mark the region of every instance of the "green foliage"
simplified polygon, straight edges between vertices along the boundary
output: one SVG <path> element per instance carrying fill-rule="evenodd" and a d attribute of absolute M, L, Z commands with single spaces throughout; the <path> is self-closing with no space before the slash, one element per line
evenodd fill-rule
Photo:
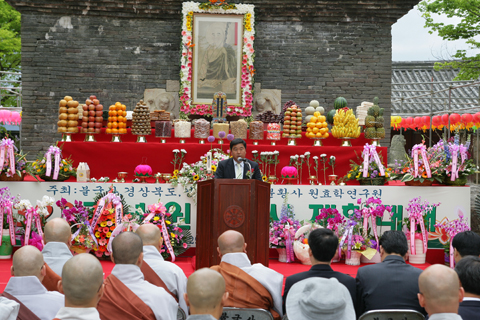
<path fill-rule="evenodd" d="M 21 26 L 21 20 L 20 13 L 13 8 L 6 2 L 4 0 L 0 0 L 0 71 L 15 72 L 20 72 L 21 56 L 21 40 L 20 36 Z M 7 92 L 3 89 L 1 93 L 2 98 L 0 104 L 6 107 L 17 107 L 16 97 L 8 96 L 2 96 Z M 5 75 L 1 74 L 1 80 L 18 80 L 20 77 L 13 75 Z M 18 86 L 18 83 L 13 86 Z"/>
<path fill-rule="evenodd" d="M 480 41 L 474 40 L 480 33 L 480 0 L 425 0 L 420 3 L 418 7 L 426 20 L 425 27 L 431 29 L 428 33 L 438 32 L 439 36 L 448 41 L 452 41 L 462 39 L 473 49 L 480 49 Z M 435 63 L 435 70 L 452 68 L 459 69 L 459 73 L 454 80 L 472 80 L 477 79 L 480 75 L 480 54 L 472 56 L 468 56 L 465 50 L 458 50 L 452 57 L 455 60 L 447 62 L 439 62 Z M 456 24 L 446 24 L 442 22 L 435 22 L 433 14 L 443 15 L 449 18 L 461 18 L 460 22 Z"/>

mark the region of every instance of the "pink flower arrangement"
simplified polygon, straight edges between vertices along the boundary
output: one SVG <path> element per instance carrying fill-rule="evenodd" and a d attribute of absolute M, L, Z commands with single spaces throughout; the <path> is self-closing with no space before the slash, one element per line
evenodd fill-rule
<path fill-rule="evenodd" d="M 338 210 L 334 208 L 325 208 L 321 209 L 320 214 L 315 218 L 315 222 L 321 225 L 325 228 L 327 228 L 331 230 L 334 230 L 338 237 L 338 234 L 341 228 L 345 225 L 346 221 L 345 217 L 344 216 L 340 214 Z"/>

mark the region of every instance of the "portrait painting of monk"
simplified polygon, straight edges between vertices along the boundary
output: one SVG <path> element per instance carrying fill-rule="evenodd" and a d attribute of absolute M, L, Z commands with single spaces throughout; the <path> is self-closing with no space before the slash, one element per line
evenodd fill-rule
<path fill-rule="evenodd" d="M 193 68 L 193 81 L 192 85 L 193 101 L 194 104 L 211 104 L 213 95 L 216 92 L 221 91 L 226 93 L 230 104 L 237 104 L 241 103 L 240 95 L 242 46 L 243 42 L 243 15 L 213 15 L 203 15 L 199 14 L 194 16 L 194 24 L 193 35 L 194 39 Z"/>

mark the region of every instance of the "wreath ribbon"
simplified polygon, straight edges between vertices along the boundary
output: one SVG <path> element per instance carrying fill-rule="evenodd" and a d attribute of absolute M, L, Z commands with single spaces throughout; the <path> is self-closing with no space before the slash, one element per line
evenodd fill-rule
<path fill-rule="evenodd" d="M 15 175 L 15 160 L 14 151 L 15 147 L 14 142 L 12 139 L 8 138 L 3 138 L 0 144 L 0 171 L 4 170 L 3 169 L 5 160 L 9 161 L 10 162 L 9 166 L 9 170 L 13 176 L 14 173 Z"/>
<path fill-rule="evenodd" d="M 13 206 L 12 202 L 8 201 L 6 201 L 4 205 L 5 206 L 0 207 L 0 247 L 2 244 L 3 230 L 4 228 L 3 223 L 4 213 L 5 215 L 6 213 L 9 226 L 9 231 L 11 244 L 15 246 L 15 231 L 13 221 L 13 213 L 12 206 Z"/>

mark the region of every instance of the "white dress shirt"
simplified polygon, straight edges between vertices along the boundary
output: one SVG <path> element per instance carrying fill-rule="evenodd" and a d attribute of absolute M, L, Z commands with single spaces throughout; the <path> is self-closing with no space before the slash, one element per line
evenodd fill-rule
<path fill-rule="evenodd" d="M 188 317 L 188 308 L 185 302 L 184 298 L 184 294 L 186 291 L 187 278 L 181 268 L 171 262 L 165 261 L 159 251 L 153 246 L 143 246 L 144 260 L 156 273 L 162 280 L 170 291 L 178 297 L 180 306 Z"/>
<path fill-rule="evenodd" d="M 42 252 L 44 260 L 52 270 L 60 276 L 62 276 L 62 269 L 64 265 L 69 259 L 73 257 L 72 253 L 66 244 L 61 242 L 48 242 L 43 249 Z"/>
<path fill-rule="evenodd" d="M 0 320 L 16 320 L 17 318 L 20 307 L 20 304 L 15 301 L 11 300 L 8 299 L 4 297 L 0 297 Z"/>
<path fill-rule="evenodd" d="M 4 291 L 13 296 L 21 302 L 38 317 L 43 320 L 52 320 L 60 309 L 64 306 L 64 295 L 57 292 L 50 292 L 43 286 L 38 278 L 34 276 L 27 276 L 23 277 L 11 277 Z"/>
<path fill-rule="evenodd" d="M 152 284 L 144 280 L 143 274 L 138 266 L 129 264 L 116 264 L 111 273 L 116 277 L 146 304 L 151 308 L 157 320 L 175 320 L 178 312 L 178 305 L 174 298 L 163 289 Z"/>
<path fill-rule="evenodd" d="M 283 275 L 259 263 L 252 265 L 246 253 L 229 253 L 224 255 L 223 254 L 221 261 L 231 264 L 238 267 L 261 283 L 269 292 L 273 299 L 274 304 L 273 309 L 279 313 L 280 317 L 283 317 L 282 306 L 282 299 Z"/>
<path fill-rule="evenodd" d="M 239 179 L 243 179 L 244 166 L 244 162 L 242 160 L 239 164 L 234 160 L 233 160 L 235 171 L 235 178 L 236 180 L 239 175 L 240 172 L 241 174 L 241 175 Z"/>
<path fill-rule="evenodd" d="M 55 317 L 61 320 L 100 320 L 100 317 L 98 312 L 96 308 L 80 308 L 62 307 L 58 312 Z"/>

